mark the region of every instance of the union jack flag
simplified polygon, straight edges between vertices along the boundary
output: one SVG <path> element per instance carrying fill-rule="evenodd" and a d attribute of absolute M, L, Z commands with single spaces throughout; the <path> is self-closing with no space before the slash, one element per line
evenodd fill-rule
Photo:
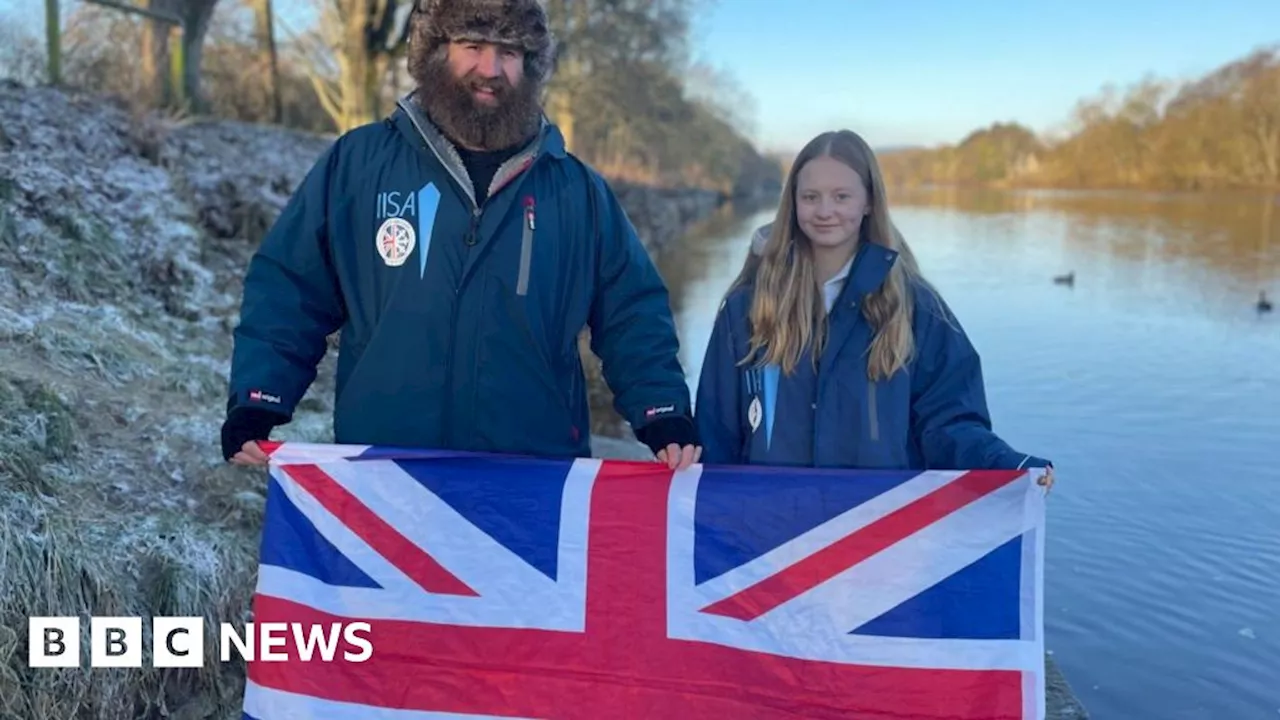
<path fill-rule="evenodd" d="M 244 710 L 246 719 L 407 720 L 480 718 L 715 720 L 775 718 L 1041 720 L 1045 712 L 1043 609 L 1044 498 L 1035 481 L 1041 471 L 926 472 L 702 466 L 674 472 L 659 463 L 589 459 L 551 460 L 360 446 L 274 443 L 253 622 L 317 624 L 367 622 L 372 655 L 363 661 L 303 659 L 291 641 L 286 661 L 249 661 Z"/>

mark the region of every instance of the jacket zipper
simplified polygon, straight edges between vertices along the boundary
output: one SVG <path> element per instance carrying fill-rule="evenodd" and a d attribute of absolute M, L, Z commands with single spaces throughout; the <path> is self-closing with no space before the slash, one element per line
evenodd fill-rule
<path fill-rule="evenodd" d="M 877 383 L 873 380 L 868 381 L 868 397 L 867 401 L 868 411 L 868 423 L 870 438 L 873 442 L 879 442 L 879 431 L 877 401 Z"/>
<path fill-rule="evenodd" d="M 518 296 L 527 296 L 530 269 L 533 235 L 535 228 L 535 199 L 531 196 L 525 196 L 525 221 L 522 234 L 521 253 L 516 292 Z"/>
<path fill-rule="evenodd" d="M 580 372 L 570 372 L 570 390 L 566 407 L 569 417 L 570 427 L 569 431 L 571 439 L 575 443 L 579 441 L 581 436 L 581 431 L 576 422 L 576 417 L 573 411 L 576 406 L 578 397 Z M 570 370 L 573 371 L 574 367 L 571 357 L 570 366 Z"/>
<path fill-rule="evenodd" d="M 450 446 L 454 446 L 454 437 L 453 430 L 457 425 L 453 420 L 454 359 L 456 354 L 456 341 L 462 284 L 455 285 L 455 299 L 452 307 L 446 367 L 446 386 L 451 390 L 445 393 L 445 417 L 448 424 L 448 441 Z M 473 201 L 473 206 L 470 225 L 463 242 L 469 247 L 474 247 L 477 243 L 478 226 L 482 211 L 480 207 L 475 206 Z"/>
<path fill-rule="evenodd" d="M 515 173 L 501 184 L 491 188 L 483 203 L 477 204 L 472 196 L 472 211 L 470 224 L 463 242 L 470 248 L 478 245 L 478 235 L 483 209 L 496 194 L 520 173 Z M 454 358 L 456 354 L 456 341 L 462 283 L 461 279 L 455 289 L 455 300 L 451 315 L 448 359 L 446 363 L 446 387 L 454 388 Z M 525 201 L 529 209 L 527 217 L 526 232 L 531 234 L 533 224 L 532 205 L 533 200 L 531 196 Z M 445 417 L 451 419 L 453 414 L 453 395 L 451 391 L 446 394 Z M 449 422 L 449 445 L 454 446 L 453 429 L 458 423 Z M 526 163 L 522 171 L 527 169 L 531 161 Z M 524 252 L 522 247 L 522 266 Z"/>

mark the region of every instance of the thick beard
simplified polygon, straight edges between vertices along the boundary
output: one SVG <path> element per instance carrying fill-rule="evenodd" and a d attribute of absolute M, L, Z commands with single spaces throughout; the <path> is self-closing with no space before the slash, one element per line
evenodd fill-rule
<path fill-rule="evenodd" d="M 537 132 L 541 115 L 536 85 L 526 80 L 513 88 L 504 78 L 484 79 L 471 74 L 461 78 L 455 78 L 442 53 L 427 61 L 421 77 L 416 78 L 418 99 L 431 119 L 449 139 L 468 148 L 488 151 L 506 149 L 528 141 Z M 473 96 L 473 89 L 488 87 L 495 93 L 496 105 L 490 106 L 479 103 Z"/>

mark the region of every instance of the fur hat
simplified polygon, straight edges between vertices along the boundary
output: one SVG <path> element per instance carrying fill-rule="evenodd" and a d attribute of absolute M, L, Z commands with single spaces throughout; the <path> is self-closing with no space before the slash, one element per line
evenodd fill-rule
<path fill-rule="evenodd" d="M 525 77 L 541 86 L 550 78 L 555 59 L 556 41 L 551 32 L 543 0 L 416 0 L 411 41 L 423 43 L 417 50 L 425 58 L 447 42 L 471 40 L 509 45 L 525 51 Z"/>

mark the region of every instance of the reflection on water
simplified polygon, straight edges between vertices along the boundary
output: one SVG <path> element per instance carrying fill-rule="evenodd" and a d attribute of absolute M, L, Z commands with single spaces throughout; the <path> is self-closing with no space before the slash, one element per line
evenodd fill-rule
<path fill-rule="evenodd" d="M 1252 307 L 1260 288 L 1280 297 L 1280 216 L 1276 198 L 1089 193 L 923 190 L 894 193 L 895 219 L 982 353 L 991 407 L 999 431 L 1018 448 L 1055 459 L 1061 480 L 1050 500 L 1046 616 L 1048 644 L 1096 719 L 1239 720 L 1280 716 L 1280 314 L 1258 315 Z M 712 320 L 725 288 L 741 267 L 751 230 L 772 218 L 770 211 L 720 216 L 659 262 L 672 290 L 689 382 L 694 391 Z M 1052 276 L 1075 271 L 1074 286 L 1053 284 Z"/>
<path fill-rule="evenodd" d="M 978 189 L 934 188 L 896 191 L 891 196 L 897 208 L 948 208 L 987 222 L 1013 221 L 1024 222 L 1050 217 L 1063 224 L 1065 243 L 1087 252 L 1105 251 L 1111 257 L 1149 265 L 1180 266 L 1191 271 L 1218 273 L 1219 288 L 1210 290 L 1206 297 L 1224 296 L 1222 291 L 1244 291 L 1256 297 L 1257 289 L 1280 280 L 1280 196 L 1224 193 L 1187 194 L 1045 191 L 1010 192 Z M 1048 239 L 1023 233 L 1017 240 L 1033 244 Z"/>

